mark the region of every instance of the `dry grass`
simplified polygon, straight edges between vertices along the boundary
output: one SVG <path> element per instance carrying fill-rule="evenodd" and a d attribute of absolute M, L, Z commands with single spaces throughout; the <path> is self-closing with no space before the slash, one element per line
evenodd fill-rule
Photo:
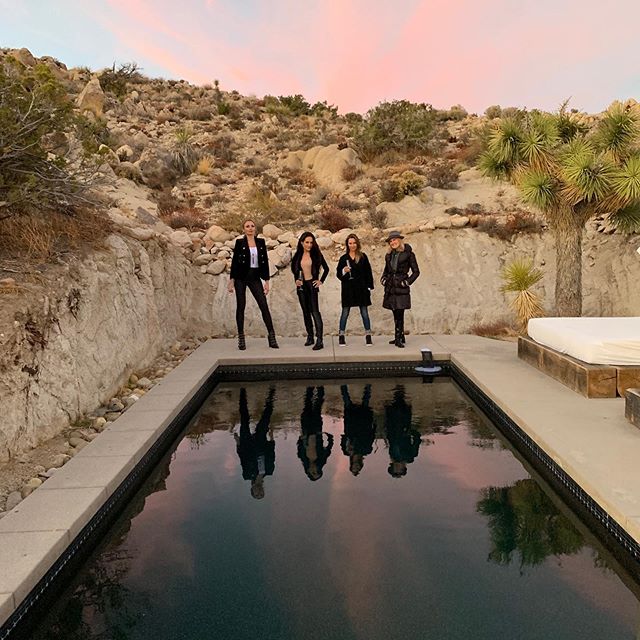
<path fill-rule="evenodd" d="M 23 259 L 27 261 L 41 263 L 49 262 L 59 255 L 70 253 L 77 253 L 85 250 L 99 247 L 112 228 L 109 219 L 101 215 L 88 212 L 79 212 L 73 215 L 54 213 L 49 214 L 14 217 L 0 221 L 0 259 Z"/>
<path fill-rule="evenodd" d="M 514 340 L 519 335 L 511 323 L 507 320 L 499 320 L 494 322 L 484 323 L 480 322 L 473 325 L 469 328 L 469 333 L 483 337 L 505 340 Z"/>
<path fill-rule="evenodd" d="M 201 175 L 206 176 L 210 174 L 215 162 L 215 160 L 209 156 L 203 156 L 198 162 L 196 166 L 196 172 Z"/>
<path fill-rule="evenodd" d="M 160 216 L 163 221 L 173 229 L 186 228 L 190 231 L 205 230 L 208 226 L 207 215 L 205 211 L 198 208 L 184 206 L 178 209 Z"/>
<path fill-rule="evenodd" d="M 342 179 L 348 182 L 353 181 L 362 174 L 361 168 L 355 165 L 348 164 L 343 167 L 342 172 Z"/>

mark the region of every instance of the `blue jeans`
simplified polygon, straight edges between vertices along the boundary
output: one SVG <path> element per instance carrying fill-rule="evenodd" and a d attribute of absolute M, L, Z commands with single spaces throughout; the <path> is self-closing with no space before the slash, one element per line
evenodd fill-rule
<path fill-rule="evenodd" d="M 371 325 L 367 306 L 360 306 L 359 308 L 363 323 L 366 333 L 371 333 Z M 342 307 L 342 312 L 340 317 L 339 326 L 339 333 L 344 334 L 351 307 Z"/>

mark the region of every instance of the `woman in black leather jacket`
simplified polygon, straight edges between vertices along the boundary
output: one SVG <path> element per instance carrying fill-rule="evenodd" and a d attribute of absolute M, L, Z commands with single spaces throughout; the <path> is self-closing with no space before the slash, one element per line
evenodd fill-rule
<path fill-rule="evenodd" d="M 297 248 L 291 263 L 291 267 L 294 277 L 307 335 L 305 346 L 314 345 L 314 324 L 315 326 L 315 343 L 313 350 L 323 349 L 323 323 L 319 308 L 318 294 L 320 287 L 327 278 L 329 271 L 328 266 L 312 232 L 307 232 L 302 233 L 298 241 Z"/>

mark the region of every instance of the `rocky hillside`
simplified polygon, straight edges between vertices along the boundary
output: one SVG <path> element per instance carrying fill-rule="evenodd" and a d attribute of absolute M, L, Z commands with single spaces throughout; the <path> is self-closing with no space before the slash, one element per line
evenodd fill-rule
<path fill-rule="evenodd" d="M 281 335 L 302 335 L 302 320 L 289 311 L 297 305 L 288 266 L 300 231 L 314 230 L 330 264 L 335 264 L 351 229 L 360 235 L 377 275 L 382 271 L 385 235 L 391 228 L 401 230 L 416 251 L 424 275 L 415 284 L 414 307 L 407 321 L 413 332 L 467 332 L 475 325 L 502 321 L 509 316 L 507 301 L 499 291 L 501 267 L 514 258 L 528 256 L 546 273 L 539 290 L 549 306 L 553 298 L 553 250 L 541 217 L 521 205 L 514 187 L 482 178 L 473 166 L 486 117 L 469 116 L 460 108 L 434 114 L 423 152 L 411 156 L 393 149 L 370 157 L 354 138 L 361 117 L 355 114 L 339 115 L 327 104 L 307 105 L 301 97 L 259 99 L 221 90 L 217 85 L 197 87 L 183 81 L 147 80 L 131 66 L 94 75 L 86 69 L 67 69 L 54 59 L 35 60 L 27 50 L 1 52 L 4 60 L 11 56 L 28 69 L 43 63 L 64 88 L 79 120 L 76 128 L 48 140 L 49 153 L 90 168 L 96 209 L 108 224 L 93 241 L 60 247 L 62 231 L 50 232 L 43 251 L 43 231 L 31 217 L 12 220 L 0 233 L 26 243 L 28 251 L 15 253 L 16 242 L 0 242 L 0 393 L 5 411 L 0 433 L 0 459 L 10 457 L 52 436 L 113 396 L 134 371 L 142 371 L 179 339 L 234 336 L 233 305 L 226 290 L 231 248 L 245 216 L 257 219 L 267 240 L 273 279 L 271 298 L 277 332 Z M 631 277 L 638 238 L 619 235 L 596 220 L 588 229 L 585 250 L 585 313 L 610 315 L 638 313 L 640 299 Z M 338 327 L 339 287 L 336 278 L 329 278 L 321 299 L 328 334 Z M 372 313 L 374 332 L 381 333 L 387 319 L 376 288 Z M 264 335 L 257 315 L 248 321 L 248 333 Z M 349 329 L 359 329 L 354 317 Z"/>

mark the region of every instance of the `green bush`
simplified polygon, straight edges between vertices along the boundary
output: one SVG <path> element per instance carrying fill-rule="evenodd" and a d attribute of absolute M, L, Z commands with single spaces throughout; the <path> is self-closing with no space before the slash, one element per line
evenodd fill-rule
<path fill-rule="evenodd" d="M 368 161 L 383 153 L 391 150 L 405 154 L 415 155 L 427 152 L 434 128 L 435 116 L 431 105 L 422 103 L 418 104 L 403 100 L 389 102 L 384 102 L 368 111 L 361 123 L 355 123 L 352 128 L 352 135 L 356 149 L 363 160 Z"/>
<path fill-rule="evenodd" d="M 70 213 L 86 202 L 86 183 L 79 171 L 71 172 L 63 157 L 50 155 L 44 141 L 49 137 L 71 129 L 74 121 L 72 107 L 64 89 L 45 65 L 38 65 L 29 70 L 12 58 L 6 58 L 0 65 L 0 220 L 17 214 L 53 210 Z"/>
<path fill-rule="evenodd" d="M 112 68 L 103 70 L 98 77 L 101 87 L 105 93 L 110 93 L 119 98 L 123 98 L 127 92 L 127 83 L 140 79 L 141 75 L 139 72 L 139 68 L 136 62 L 126 63 L 119 65 L 117 69 L 114 61 Z"/>
<path fill-rule="evenodd" d="M 381 189 L 382 201 L 386 201 L 395 202 L 400 200 L 407 195 L 416 195 L 420 193 L 425 186 L 425 181 L 423 177 L 408 169 L 401 174 L 393 177 L 385 181 L 381 184 Z"/>

